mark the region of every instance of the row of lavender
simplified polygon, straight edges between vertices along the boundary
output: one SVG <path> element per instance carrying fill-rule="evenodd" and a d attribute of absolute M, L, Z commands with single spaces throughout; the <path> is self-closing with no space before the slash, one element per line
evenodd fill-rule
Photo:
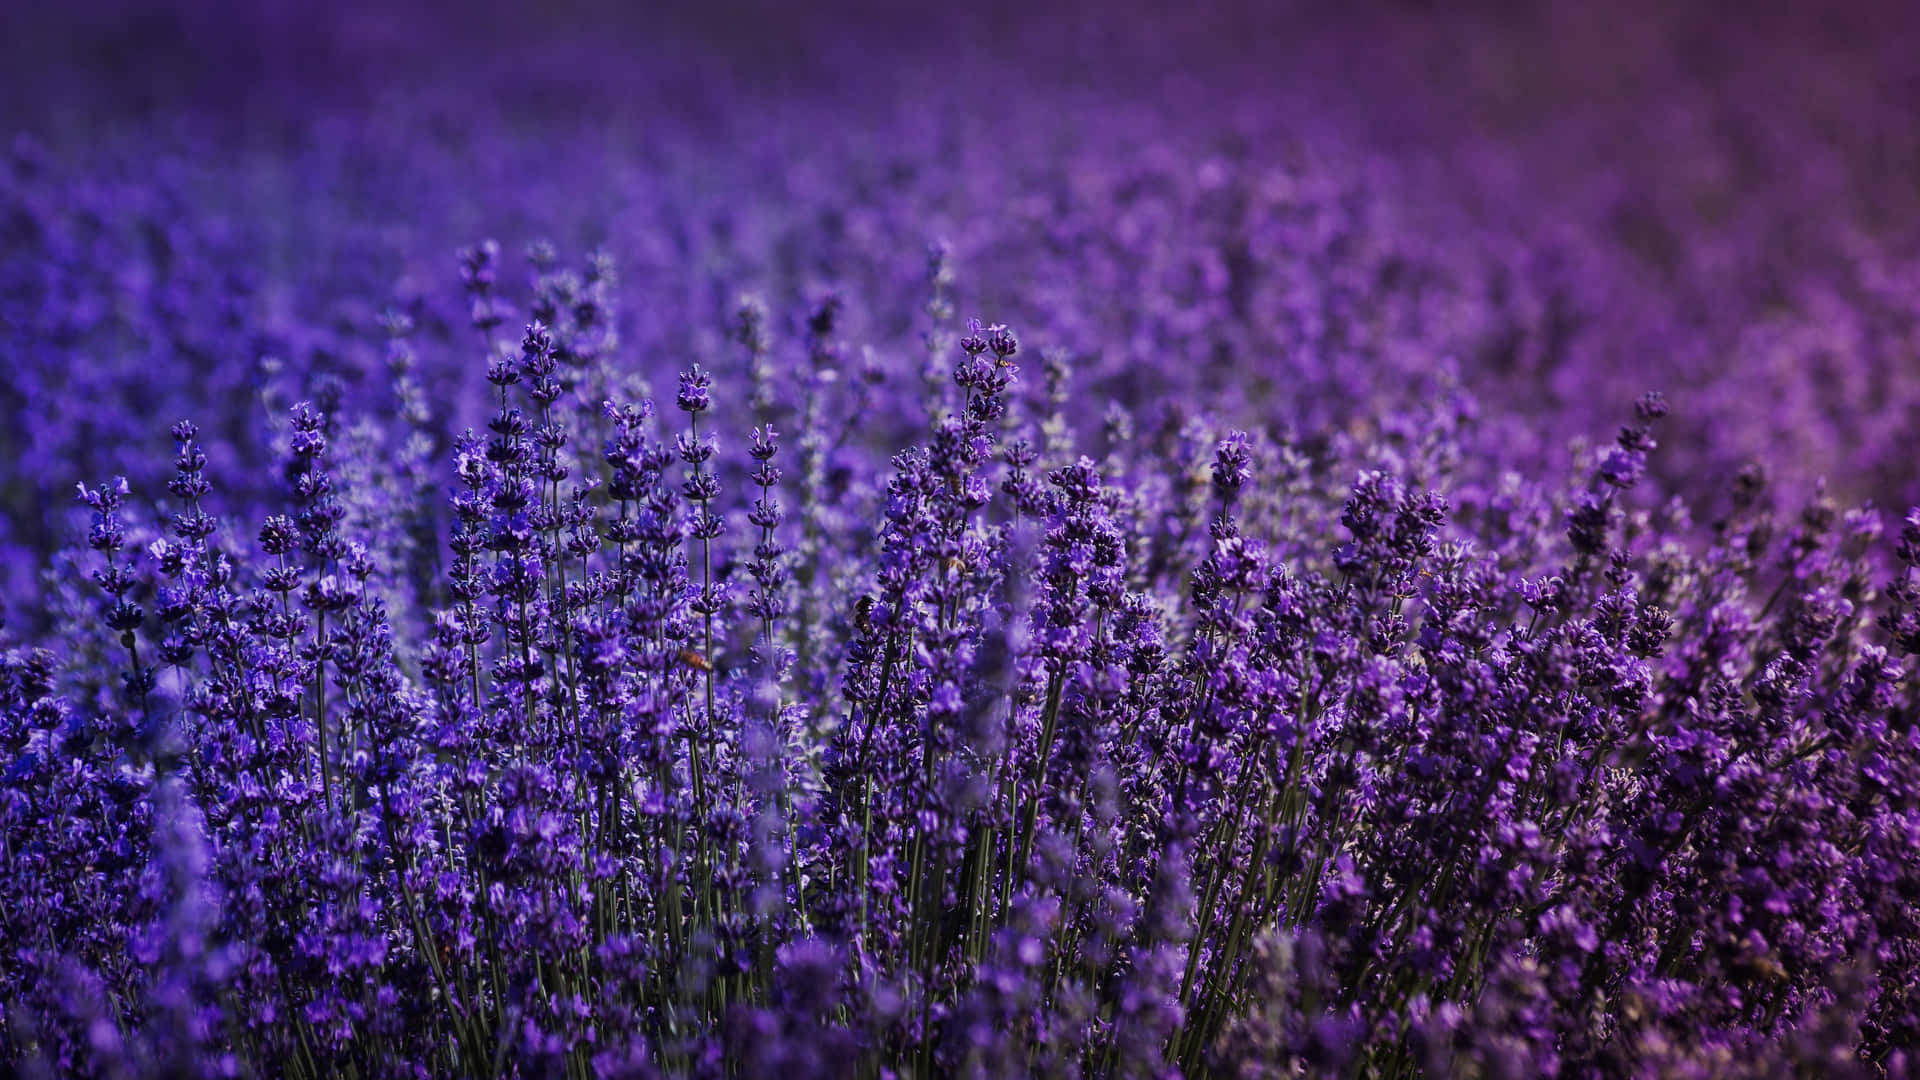
<path fill-rule="evenodd" d="M 538 278 L 525 333 L 511 340 L 491 246 L 461 263 L 491 417 L 454 447 L 451 503 L 440 497 L 405 315 L 385 319 L 397 417 L 419 427 L 391 461 L 337 412 L 303 401 L 284 416 L 281 511 L 256 521 L 222 519 L 198 429 L 180 422 L 165 492 L 83 484 L 93 523 L 56 591 L 59 650 L 8 648 L 3 688 L 8 1050 L 66 1071 L 336 1074 L 1106 1074 L 1596 1070 L 1893 1069 L 1919 1037 L 1920 755 L 1901 657 L 1920 649 L 1920 515 L 1884 539 L 1882 517 L 1817 498 L 1786 518 L 1764 510 L 1759 473 L 1742 476 L 1729 515 L 1706 524 L 1635 495 L 1669 406 L 1654 395 L 1567 479 L 1475 478 L 1488 436 L 1457 388 L 1359 430 L 1314 438 L 1223 430 L 1200 416 L 1143 429 L 1118 405 L 1098 431 L 1075 430 L 1071 366 L 993 325 L 934 340 L 944 376 L 900 386 L 848 362 L 838 297 L 809 310 L 789 342 L 757 299 L 740 303 L 724 371 L 685 370 L 673 399 L 623 401 L 608 260 Z M 880 465 L 861 433 L 877 409 L 924 409 L 926 434 Z M 932 319 L 949 322 L 936 258 Z"/>
<path fill-rule="evenodd" d="M 1694 78 L 1685 48 L 1637 52 L 1651 90 L 1620 113 L 1552 114 L 1564 137 L 1440 140 L 1465 179 L 1367 142 L 1364 115 L 1240 72 L 1168 79 L 1143 101 L 1024 65 L 1015 45 L 940 53 L 979 84 L 875 102 L 700 99 L 668 74 L 617 77 L 605 98 L 693 96 L 686 121 L 649 106 L 608 125 L 487 105 L 485 66 L 369 120 L 320 108 L 256 145 L 179 116 L 14 144 L 0 181 L 0 856 L 0 1058 L 51 1075 L 1676 1075 L 1906 1075 L 1920 1031 L 1919 521 L 1862 502 L 1920 498 L 1905 439 L 1919 410 L 1907 194 L 1860 171 L 1911 150 L 1837 75 L 1787 49 L 1724 101 Z M 1540 163 L 1620 124 L 1659 128 L 1662 158 L 1557 180 Z M 509 259 L 492 243 L 448 253 L 484 234 L 561 237 Z M 1470 31 L 1456 44 L 1498 65 L 1502 38 Z M 1805 136 L 1841 121 L 1862 133 L 1835 151 Z M 1649 357 L 1672 400 L 1640 393 Z"/>

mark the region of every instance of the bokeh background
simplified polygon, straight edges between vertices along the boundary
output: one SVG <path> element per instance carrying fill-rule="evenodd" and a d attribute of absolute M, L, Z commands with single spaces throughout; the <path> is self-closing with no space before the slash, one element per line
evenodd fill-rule
<path fill-rule="evenodd" d="M 566 266 L 603 247 L 619 265 L 622 356 L 638 380 L 706 361 L 726 371 L 731 307 L 741 289 L 766 294 L 796 356 L 803 316 L 828 289 L 842 295 L 849 354 L 891 378 L 918 372 L 926 346 L 928 243 L 950 245 L 954 313 L 1016 324 L 1031 345 L 1071 355 L 1088 409 L 1116 399 L 1161 425 L 1191 407 L 1279 432 L 1351 429 L 1404 399 L 1460 384 L 1506 449 L 1496 467 L 1575 454 L 1582 439 L 1604 443 L 1639 391 L 1665 390 L 1676 410 L 1653 480 L 1712 512 L 1741 473 L 1762 466 L 1788 505 L 1817 489 L 1898 508 L 1920 499 L 1913 433 L 1920 428 L 1920 7 L 1875 3 L 898 4 L 332 3 L 10 4 L 0 20 L 0 129 L 13 138 L 0 199 L 0 542 L 13 586 L 36 576 L 71 525 L 72 483 L 118 472 L 155 491 L 168 475 L 166 424 L 191 415 L 207 433 L 219 488 L 238 503 L 269 486 L 275 409 L 314 395 L 374 414 L 388 405 L 379 313 L 411 313 L 440 445 L 477 417 L 479 351 L 464 323 L 454 251 L 492 236 L 512 255 L 547 239 Z"/>

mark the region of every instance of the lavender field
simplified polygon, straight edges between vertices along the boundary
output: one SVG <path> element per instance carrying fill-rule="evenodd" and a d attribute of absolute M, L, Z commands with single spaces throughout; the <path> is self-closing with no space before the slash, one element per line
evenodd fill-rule
<path fill-rule="evenodd" d="M 0 12 L 0 1073 L 56 1077 L 1908 1077 L 1920 1073 L 1920 10 L 1901 3 L 1251 3 L 685 5 L 94 0 Z"/>

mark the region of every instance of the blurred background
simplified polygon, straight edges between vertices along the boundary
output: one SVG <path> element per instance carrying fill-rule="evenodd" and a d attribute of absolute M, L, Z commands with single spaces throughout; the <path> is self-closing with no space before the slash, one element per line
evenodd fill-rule
<path fill-rule="evenodd" d="M 1741 471 L 1763 467 L 1787 505 L 1819 491 L 1901 507 L 1920 498 L 1913 452 L 1920 411 L 1920 5 L 1901 3 L 1511 2 L 960 4 L 718 2 L 657 7 L 607 3 L 201 2 L 13 4 L 0 17 L 0 131 L 13 136 L 0 241 L 0 308 L 9 354 L 0 377 L 0 535 L 12 574 L 36 573 L 75 481 L 120 472 L 158 487 L 170 466 L 164 429 L 178 412 L 214 431 L 215 470 L 238 499 L 269 476 L 274 409 L 319 391 L 374 416 L 386 391 L 378 313 L 410 311 L 442 447 L 472 417 L 479 351 L 462 323 L 455 250 L 493 236 L 511 256 L 548 239 L 568 266 L 601 247 L 619 264 L 623 348 L 642 382 L 693 360 L 726 365 L 730 311 L 742 289 L 767 295 L 794 352 L 808 311 L 829 290 L 843 297 L 849 353 L 891 378 L 919 372 L 928 316 L 928 243 L 949 245 L 954 313 L 1014 323 L 1032 344 L 1071 355 L 1084 402 L 1138 406 L 1144 423 L 1176 424 L 1184 410 L 1306 434 L 1363 424 L 1441 386 L 1466 388 L 1499 455 L 1486 469 L 1567 458 L 1569 436 L 1604 443 L 1642 389 L 1664 389 L 1676 409 L 1654 476 L 1712 513 Z"/>

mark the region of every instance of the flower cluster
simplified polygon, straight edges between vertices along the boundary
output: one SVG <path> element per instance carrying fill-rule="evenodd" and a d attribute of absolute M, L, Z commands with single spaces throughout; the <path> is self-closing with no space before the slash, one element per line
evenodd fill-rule
<path fill-rule="evenodd" d="M 1802 244 L 1725 238 L 1709 181 L 1651 207 L 1567 185 L 1535 195 L 1567 220 L 1563 249 L 1532 239 L 1532 212 L 1448 214 L 1414 196 L 1413 166 L 1301 125 L 1302 152 L 1272 152 L 1265 84 L 1226 64 L 1207 93 L 1249 108 L 1157 126 L 1116 98 L 1069 134 L 1062 88 L 1028 84 L 989 132 L 961 87 L 903 118 L 797 98 L 730 150 L 664 121 L 626 150 L 539 114 L 412 101 L 385 126 L 293 132 L 265 165 L 208 134 L 207 164 L 151 152 L 151 131 L 69 161 L 23 138 L 0 171 L 0 300 L 18 370 L 0 395 L 0 1063 L 25 1075 L 679 1077 L 1909 1076 L 1920 1021 L 1920 508 L 1895 523 L 1866 499 L 1920 497 L 1902 426 L 1920 386 L 1897 362 L 1912 321 L 1889 305 L 1909 264 L 1893 242 L 1813 247 L 1856 271 L 1843 287 L 1795 275 Z M 1624 389 L 1617 357 L 1652 340 L 1671 352 L 1670 396 Z M 474 219 L 583 241 L 446 250 Z M 995 95 L 1020 85 L 1019 36 L 965 57 Z M 1772 274 L 1674 297 L 1661 282 L 1753 262 Z M 426 195 L 364 191 L 367 160 L 394 160 Z M 1802 196 L 1761 185 L 1744 213 L 1798 207 Z M 1740 155 L 1701 135 L 1696 172 Z M 324 211 L 282 222 L 270 209 L 295 196 Z M 851 115 L 871 140 L 821 140 Z M 1722 357 L 1767 357 L 1743 384 Z"/>
<path fill-rule="evenodd" d="M 797 343 L 816 363 L 767 370 L 782 343 L 752 314 L 739 372 L 683 371 L 672 410 L 580 397 L 614 376 L 537 318 L 510 351 L 482 324 L 493 417 L 456 444 L 444 550 L 421 583 L 373 551 L 412 538 L 410 495 L 349 489 L 333 443 L 344 422 L 307 401 L 288 410 L 279 469 L 283 508 L 251 530 L 205 510 L 214 488 L 193 423 L 174 425 L 176 475 L 161 494 L 81 484 L 93 522 L 71 558 L 99 587 L 59 648 L 7 650 L 4 720 L 10 1052 L 68 1070 L 510 1073 L 1100 1074 L 1723 1069 L 1740 1059 L 1897 1070 L 1915 1034 L 1920 762 L 1904 665 L 1920 643 L 1920 510 L 1888 551 L 1878 516 L 1818 498 L 1784 521 L 1760 508 L 1745 477 L 1731 516 L 1700 532 L 1680 500 L 1649 509 L 1633 499 L 1669 406 L 1652 394 L 1580 479 L 1485 483 L 1465 469 L 1475 411 L 1456 396 L 1394 418 L 1389 434 L 1322 444 L 1189 421 L 1146 438 L 1109 430 L 1099 455 L 1023 371 L 1015 333 L 976 322 L 955 338 L 946 400 L 869 485 L 802 485 L 797 516 L 782 509 L 780 424 L 824 424 L 823 314 Z M 749 438 L 727 440 L 728 384 L 764 388 Z"/>

